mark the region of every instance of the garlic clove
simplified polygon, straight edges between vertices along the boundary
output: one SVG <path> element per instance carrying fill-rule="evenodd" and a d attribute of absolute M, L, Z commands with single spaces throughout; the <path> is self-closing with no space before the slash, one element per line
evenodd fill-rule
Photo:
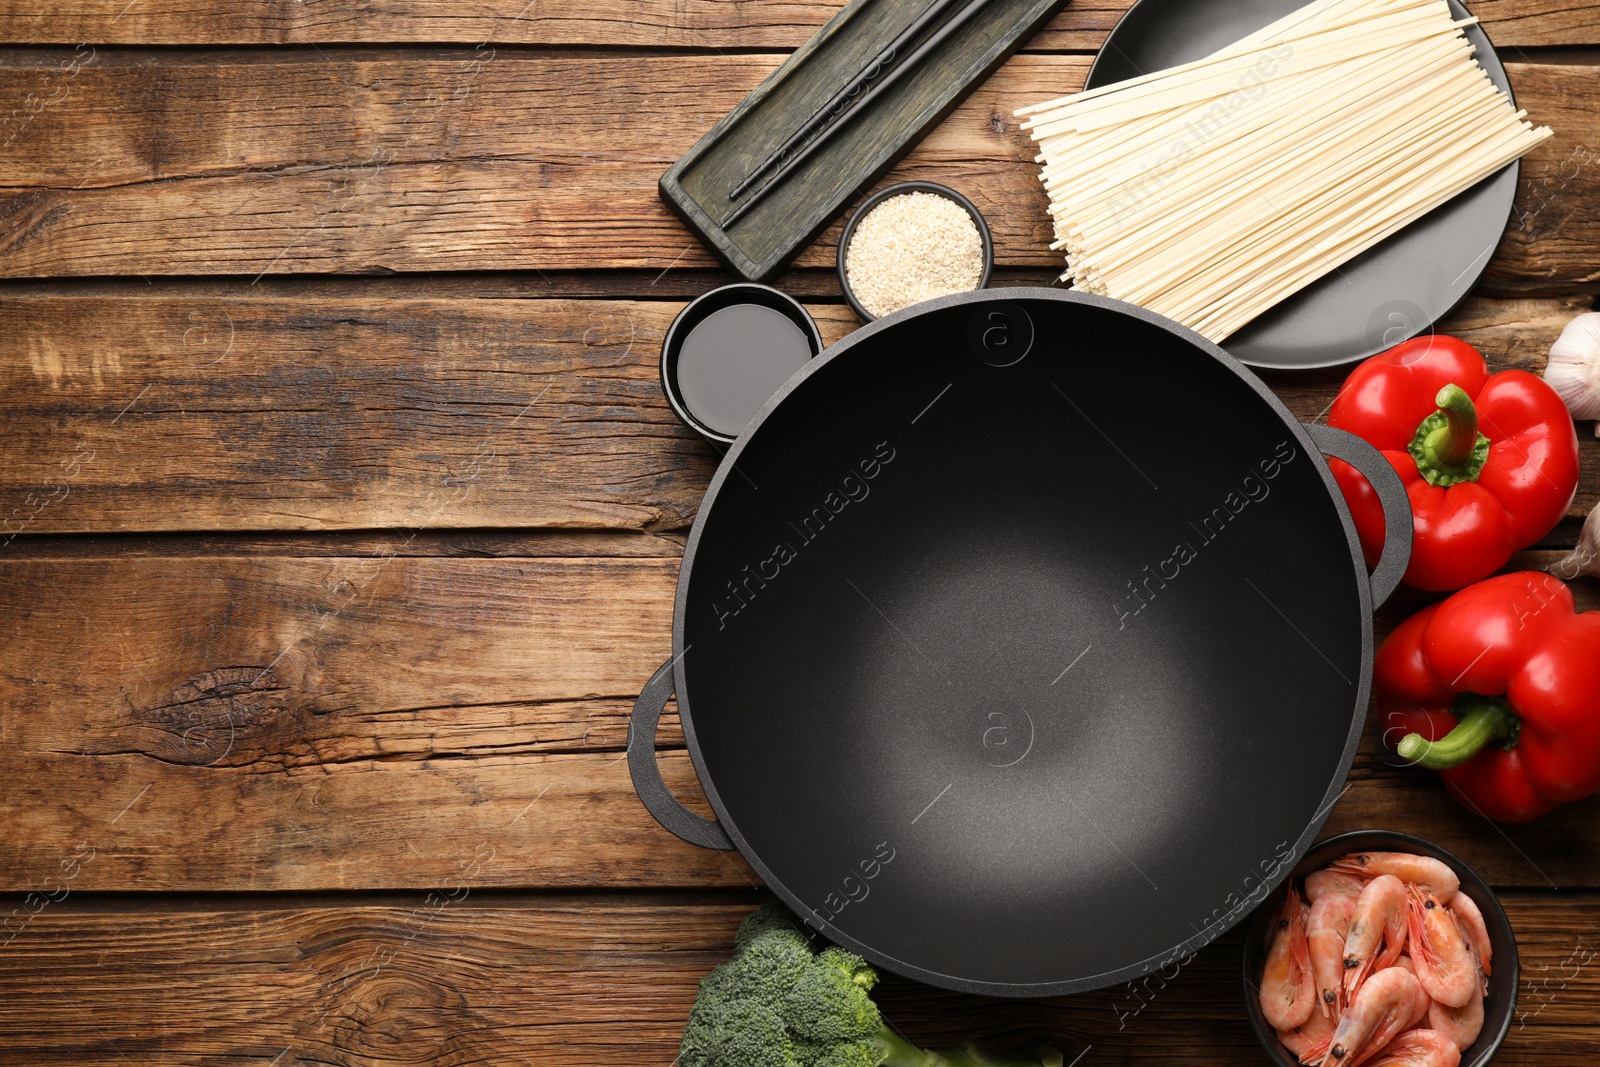
<path fill-rule="evenodd" d="M 1568 323 L 1550 349 L 1547 365 L 1543 373 L 1544 378 L 1561 397 L 1575 420 L 1600 419 L 1600 312 L 1586 312 L 1577 316 Z M 1600 423 L 1596 423 L 1595 434 L 1600 437 Z"/>
<path fill-rule="evenodd" d="M 1580 575 L 1600 577 L 1600 506 L 1596 506 L 1586 518 L 1575 549 L 1561 559 L 1549 565 L 1546 571 L 1563 580 L 1570 580 Z"/>

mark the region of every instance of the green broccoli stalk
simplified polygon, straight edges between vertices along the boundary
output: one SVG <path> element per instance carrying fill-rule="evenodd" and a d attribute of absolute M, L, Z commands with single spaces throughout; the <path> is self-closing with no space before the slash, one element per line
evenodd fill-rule
<path fill-rule="evenodd" d="M 681 1042 L 680 1067 L 1061 1067 L 1062 1055 L 1045 1046 L 1034 1057 L 998 1056 L 983 1053 L 968 1042 L 956 1050 L 927 1053 L 888 1028 L 870 995 L 879 975 L 859 957 L 834 946 L 815 952 L 806 933 L 787 909 L 774 901 L 746 918 L 735 937 L 735 956 L 703 978 Z"/>

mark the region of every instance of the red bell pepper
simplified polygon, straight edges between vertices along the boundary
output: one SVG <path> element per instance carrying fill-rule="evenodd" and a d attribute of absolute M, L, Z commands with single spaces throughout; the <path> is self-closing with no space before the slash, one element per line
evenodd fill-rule
<path fill-rule="evenodd" d="M 1471 586 L 1407 619 L 1380 646 L 1374 666 L 1385 740 L 1404 759 L 1441 772 L 1448 791 L 1467 808 L 1502 822 L 1525 822 L 1600 790 L 1600 610 L 1575 614 L 1571 592 L 1562 581 L 1542 572 L 1525 571 L 1494 577 Z"/>
<path fill-rule="evenodd" d="M 1380 449 L 1406 485 L 1415 524 L 1413 552 L 1404 583 L 1425 590 L 1458 589 L 1503 567 L 1513 553 L 1547 533 L 1567 512 L 1578 483 L 1577 439 L 1571 416 L 1558 394 L 1544 380 L 1519 369 L 1490 375 L 1482 355 L 1469 344 L 1448 336 L 1424 336 L 1407 341 L 1362 363 L 1348 378 L 1330 410 L 1329 424 L 1359 435 Z M 1378 560 L 1384 540 L 1382 509 L 1374 490 L 1355 469 L 1338 460 L 1329 463 L 1350 507 L 1369 566 Z"/>

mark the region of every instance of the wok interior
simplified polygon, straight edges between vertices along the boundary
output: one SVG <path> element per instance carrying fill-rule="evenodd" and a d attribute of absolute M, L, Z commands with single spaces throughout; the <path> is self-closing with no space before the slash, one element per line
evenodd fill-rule
<path fill-rule="evenodd" d="M 1186 941 L 1236 921 L 1240 904 L 1289 853 L 1343 773 L 1363 668 L 1365 620 L 1346 533 L 1315 459 L 1248 381 L 1179 336 L 1102 306 L 1035 298 L 1022 302 L 1036 329 L 1031 351 L 1018 364 L 997 368 L 973 356 L 966 327 L 990 302 L 935 309 L 880 330 L 820 365 L 761 424 L 718 491 L 693 555 L 680 629 L 680 700 L 713 800 L 771 887 L 882 963 L 949 985 L 1039 986 L 1081 982 L 1161 960 Z"/>

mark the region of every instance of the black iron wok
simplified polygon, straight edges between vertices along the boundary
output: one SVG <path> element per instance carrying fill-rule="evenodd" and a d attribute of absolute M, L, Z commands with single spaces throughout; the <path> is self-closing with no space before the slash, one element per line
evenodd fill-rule
<path fill-rule="evenodd" d="M 792 378 L 739 437 L 714 476 L 685 549 L 674 614 L 673 659 L 646 684 L 630 723 L 629 766 L 642 802 L 667 829 L 700 846 L 739 849 L 768 886 L 823 936 L 890 970 L 945 988 L 1010 997 L 1087 991 L 1175 964 L 1237 921 L 1280 882 L 1311 843 L 1343 785 L 1363 723 L 1373 649 L 1371 612 L 1396 586 L 1410 555 L 1410 512 L 1398 477 L 1374 449 L 1346 433 L 1298 423 L 1266 386 L 1220 349 L 1168 320 L 1117 301 L 1050 289 L 1010 289 L 946 297 L 872 323 L 833 347 Z M 1351 461 L 1377 486 L 1392 533 L 1370 582 L 1349 515 L 1320 452 Z M 675 691 L 689 752 L 718 821 L 696 816 L 667 793 L 654 759 L 656 722 Z"/>

